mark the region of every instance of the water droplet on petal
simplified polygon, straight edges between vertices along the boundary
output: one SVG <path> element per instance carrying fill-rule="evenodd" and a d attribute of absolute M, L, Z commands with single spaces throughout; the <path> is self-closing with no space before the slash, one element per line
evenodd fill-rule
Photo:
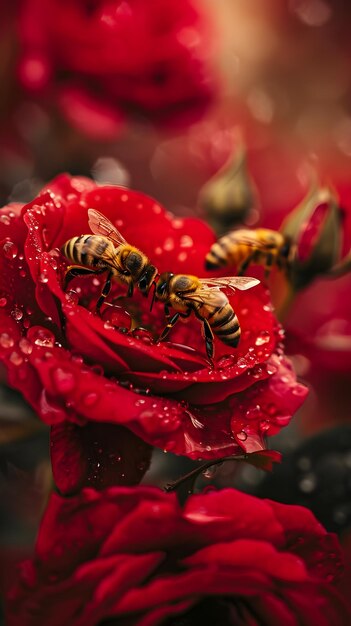
<path fill-rule="evenodd" d="M 17 352 L 15 351 L 11 353 L 9 360 L 16 366 L 18 366 L 22 364 L 23 362 L 23 357 Z"/>
<path fill-rule="evenodd" d="M 131 334 L 132 334 L 133 338 L 140 340 L 147 345 L 150 345 L 154 343 L 153 337 L 151 335 L 149 331 L 145 329 L 140 327 L 133 330 Z"/>
<path fill-rule="evenodd" d="M 137 407 L 141 406 L 145 404 L 145 400 L 143 399 L 139 399 L 135 402 L 135 406 Z"/>
<path fill-rule="evenodd" d="M 2 249 L 5 257 L 11 260 L 16 258 L 18 251 L 17 245 L 10 241 L 6 241 L 3 245 Z"/>
<path fill-rule="evenodd" d="M 247 420 L 256 420 L 260 418 L 262 414 L 261 408 L 260 405 L 256 405 L 256 406 L 249 408 L 246 412 L 245 416 Z"/>
<path fill-rule="evenodd" d="M 191 248 L 193 245 L 193 240 L 190 236 L 186 235 L 183 235 L 180 240 L 180 247 L 185 248 Z"/>
<path fill-rule="evenodd" d="M 5 225 L 10 225 L 11 221 L 10 217 L 7 215 L 1 215 L 0 218 L 0 222 Z"/>
<path fill-rule="evenodd" d="M 105 329 L 117 328 L 121 331 L 121 328 L 125 328 L 130 329 L 132 320 L 131 315 L 125 310 L 123 306 L 115 305 L 108 305 L 103 311 L 101 316 L 107 326 L 104 325 Z"/>
<path fill-rule="evenodd" d="M 242 441 L 246 441 L 247 437 L 247 433 L 243 430 L 235 434 L 235 436 L 238 440 Z"/>
<path fill-rule="evenodd" d="M 75 380 L 74 376 L 72 372 L 61 367 L 56 369 L 52 373 L 53 380 L 56 387 L 59 392 L 65 394 L 70 393 L 75 387 Z"/>
<path fill-rule="evenodd" d="M 28 330 L 27 336 L 28 340 L 35 344 L 39 346 L 53 347 L 55 343 L 55 337 L 51 331 L 43 327 L 38 326 L 34 326 Z"/>
<path fill-rule="evenodd" d="M 236 358 L 234 355 L 224 355 L 218 362 L 218 368 L 221 369 L 225 369 L 235 364 Z"/>
<path fill-rule="evenodd" d="M 32 344 L 29 340 L 24 337 L 19 341 L 19 346 L 21 350 L 23 353 L 28 355 L 32 352 L 33 348 Z"/>
<path fill-rule="evenodd" d="M 0 345 L 4 348 L 9 348 L 13 346 L 14 345 L 14 341 L 13 338 L 7 333 L 5 332 L 0 334 Z"/>
<path fill-rule="evenodd" d="M 165 251 L 171 251 L 174 249 L 175 245 L 174 239 L 170 237 L 165 240 L 163 247 Z"/>
<path fill-rule="evenodd" d="M 23 312 L 20 308 L 16 307 L 11 311 L 12 318 L 13 317 L 16 321 L 20 321 L 21 320 L 23 316 Z"/>
<path fill-rule="evenodd" d="M 264 330 L 265 331 L 261 331 L 257 338 L 256 337 L 255 345 L 258 346 L 264 345 L 270 341 L 270 334 L 269 332 Z"/>
<path fill-rule="evenodd" d="M 242 369 L 246 368 L 248 364 L 247 363 L 246 359 L 242 357 L 240 357 L 237 362 L 237 364 L 238 368 Z"/>
<path fill-rule="evenodd" d="M 4 296 L 3 298 L 0 298 L 0 307 L 2 308 L 6 306 L 7 304 L 7 300 Z"/>
<path fill-rule="evenodd" d="M 71 289 L 66 292 L 65 297 L 69 304 L 77 305 L 79 301 L 79 295 L 76 290 Z"/>
<path fill-rule="evenodd" d="M 38 282 L 44 283 L 44 284 L 48 282 L 48 276 L 47 272 L 43 271 L 39 276 L 38 280 L 40 281 Z"/>

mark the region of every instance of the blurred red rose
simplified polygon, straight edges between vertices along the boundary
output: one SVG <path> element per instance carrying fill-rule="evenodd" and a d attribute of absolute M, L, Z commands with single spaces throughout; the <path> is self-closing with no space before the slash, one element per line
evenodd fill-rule
<path fill-rule="evenodd" d="M 83 451 L 98 446 L 97 427 L 86 423 L 99 423 L 98 430 L 108 423 L 126 426 L 145 441 L 166 450 L 194 458 L 219 458 L 225 455 L 256 451 L 265 448 L 264 436 L 274 434 L 287 424 L 306 396 L 307 389 L 298 383 L 291 365 L 282 352 L 282 332 L 272 312 L 267 292 L 260 284 L 247 291 L 234 291 L 227 294 L 240 322 L 242 333 L 238 348 L 234 350 L 216 339 L 215 368 L 209 369 L 199 323 L 194 316 L 174 327 L 167 342 L 154 343 L 165 324 L 163 305 L 157 301 L 150 313 L 150 301 L 135 293 L 132 299 L 124 297 L 126 290 L 115 282 L 100 316 L 93 314 L 104 280 L 101 275 L 74 278 L 65 293 L 62 286 L 67 262 L 57 249 L 72 237 L 89 231 L 87 211 L 89 206 L 100 211 L 120 228 L 126 238 L 145 252 L 160 270 L 204 275 L 203 262 L 205 252 L 215 239 L 213 233 L 202 220 L 174 218 L 152 199 L 139 193 L 116 187 L 98 187 L 91 180 L 62 175 L 55 179 L 29 205 L 4 207 L 0 220 L 1 261 L 0 306 L 0 358 L 7 368 L 9 384 L 20 390 L 44 421 L 54 426 L 53 447 L 54 474 L 59 485 L 68 477 L 72 482 L 80 462 L 90 456 Z M 148 330 L 130 330 L 133 323 Z M 112 433 L 108 438 L 110 448 L 113 440 Z"/>
<path fill-rule="evenodd" d="M 135 112 L 158 123 L 170 123 L 189 122 L 204 110 L 214 95 L 213 73 L 208 66 L 212 48 L 212 36 L 209 25 L 191 0 L 170 3 L 165 0 L 108 0 L 63 2 L 59 0 L 51 0 L 44 4 L 39 0 L 23 0 L 20 16 L 20 43 L 22 47 L 19 76 L 24 87 L 57 100 L 68 119 L 83 132 L 100 138 L 110 138 L 119 131 L 125 112 Z"/>
<path fill-rule="evenodd" d="M 255 498 L 231 489 L 190 497 L 182 510 L 174 495 L 166 494 L 154 488 L 112 488 L 99 493 L 88 488 L 69 500 L 53 494 L 43 519 L 36 544 L 34 560 L 22 563 L 17 584 L 8 593 L 7 626 L 69 625 L 96 626 L 106 620 L 116 619 L 134 626 L 154 626 L 165 623 L 180 624 L 217 623 L 222 625 L 297 624 L 349 626 L 351 615 L 333 584 L 342 571 L 341 552 L 336 536 L 326 532 L 308 509 Z"/>

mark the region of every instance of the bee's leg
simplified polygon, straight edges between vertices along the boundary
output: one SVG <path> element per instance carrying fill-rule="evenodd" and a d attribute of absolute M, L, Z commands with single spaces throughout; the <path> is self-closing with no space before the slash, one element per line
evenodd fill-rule
<path fill-rule="evenodd" d="M 271 272 L 272 267 L 274 260 L 274 255 L 271 253 L 267 253 L 265 266 L 265 270 L 264 275 L 265 275 L 265 279 L 268 280 Z"/>
<path fill-rule="evenodd" d="M 190 308 L 187 312 L 183 313 L 178 312 L 172 316 L 170 314 L 170 310 L 168 306 L 169 305 L 165 305 L 164 310 L 165 316 L 168 323 L 158 339 L 158 342 L 164 340 L 179 318 L 186 318 L 190 316 L 192 311 Z"/>
<path fill-rule="evenodd" d="M 166 326 L 162 332 L 158 340 L 158 342 L 163 341 L 167 336 L 178 320 L 180 316 L 180 313 L 176 313 L 172 316 L 170 316 L 169 309 L 166 304 L 165 307 L 165 315 L 168 322 Z"/>
<path fill-rule="evenodd" d="M 246 257 L 246 258 L 241 264 L 238 269 L 238 274 L 239 276 L 243 275 L 250 264 L 254 259 L 256 250 L 254 251 Z"/>
<path fill-rule="evenodd" d="M 206 319 L 203 319 L 203 325 L 205 341 L 206 349 L 207 356 L 211 364 L 212 367 L 213 365 L 214 347 L 214 339 L 212 330 L 209 323 Z"/>
<path fill-rule="evenodd" d="M 79 266 L 73 266 L 73 265 L 68 267 L 65 275 L 64 282 L 64 290 L 66 290 L 69 282 L 74 278 L 78 276 L 83 276 L 91 274 L 100 274 L 106 271 L 106 268 L 101 269 L 99 270 L 86 268 Z"/>
<path fill-rule="evenodd" d="M 97 302 L 96 308 L 96 312 L 99 313 L 102 305 L 109 293 L 111 288 L 111 281 L 113 274 L 111 270 L 108 274 L 106 281 L 104 285 L 100 296 Z"/>
<path fill-rule="evenodd" d="M 128 289 L 127 296 L 128 297 L 132 297 L 133 295 L 134 290 L 134 286 L 133 282 L 131 282 Z"/>

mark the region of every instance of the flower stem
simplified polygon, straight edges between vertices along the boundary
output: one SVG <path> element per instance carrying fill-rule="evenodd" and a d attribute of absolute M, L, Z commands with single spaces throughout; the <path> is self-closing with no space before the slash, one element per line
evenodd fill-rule
<path fill-rule="evenodd" d="M 175 481 L 167 484 L 164 488 L 166 492 L 170 492 L 175 490 L 186 482 L 191 481 L 193 486 L 194 485 L 196 478 L 208 468 L 214 466 L 219 465 L 225 461 L 231 460 L 236 461 L 246 461 L 249 455 L 245 454 L 240 456 L 236 455 L 228 456 L 217 459 L 209 460 Z"/>

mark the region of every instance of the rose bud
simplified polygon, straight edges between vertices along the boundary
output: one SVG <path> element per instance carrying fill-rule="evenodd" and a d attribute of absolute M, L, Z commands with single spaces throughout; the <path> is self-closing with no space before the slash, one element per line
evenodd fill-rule
<path fill-rule="evenodd" d="M 241 141 L 238 148 L 223 167 L 206 183 L 200 192 L 199 203 L 204 210 L 209 220 L 217 232 L 222 232 L 244 221 L 247 216 L 256 203 L 256 189 L 247 167 L 247 153 L 244 145 Z"/>
<path fill-rule="evenodd" d="M 285 219 L 281 227 L 280 231 L 290 243 L 290 254 L 288 274 L 290 283 L 294 289 L 298 290 L 305 287 L 319 275 L 326 275 L 340 259 L 342 244 L 342 233 L 341 224 L 343 213 L 335 193 L 328 187 L 317 187 L 311 189 L 299 206 Z"/>

